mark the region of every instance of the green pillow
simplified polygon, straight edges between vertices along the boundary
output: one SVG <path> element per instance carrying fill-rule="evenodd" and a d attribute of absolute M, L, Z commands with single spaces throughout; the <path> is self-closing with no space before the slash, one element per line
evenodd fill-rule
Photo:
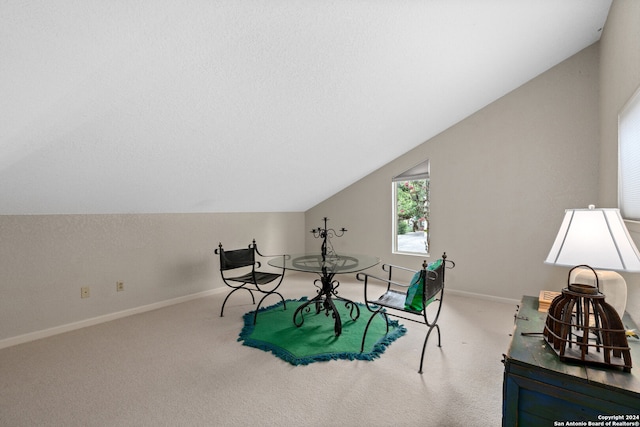
<path fill-rule="evenodd" d="M 418 271 L 413 277 L 410 283 L 405 301 L 405 310 L 422 311 L 424 308 L 423 303 L 424 283 L 424 279 L 421 275 L 421 271 Z M 442 263 L 442 258 L 428 265 L 426 269 L 432 271 L 438 269 Z M 433 300 L 432 297 L 426 304 L 430 304 Z"/>
<path fill-rule="evenodd" d="M 406 296 L 404 308 L 410 310 L 421 311 L 423 307 L 422 296 L 423 291 L 424 287 L 424 279 L 422 275 L 422 271 L 416 272 L 411 281 Z"/>

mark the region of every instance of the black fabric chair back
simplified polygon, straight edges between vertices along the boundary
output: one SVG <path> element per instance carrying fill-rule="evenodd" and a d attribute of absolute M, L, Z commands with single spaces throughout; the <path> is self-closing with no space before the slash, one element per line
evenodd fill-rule
<path fill-rule="evenodd" d="M 220 257 L 220 269 L 224 271 L 226 270 L 255 265 L 255 254 L 253 248 L 248 248 L 246 249 L 242 249 L 227 251 L 221 250 L 219 251 Z"/>
<path fill-rule="evenodd" d="M 436 296 L 443 288 L 444 286 L 445 262 L 443 262 L 437 269 L 433 270 L 426 270 L 426 277 L 424 289 L 424 298 L 425 302 Z"/>

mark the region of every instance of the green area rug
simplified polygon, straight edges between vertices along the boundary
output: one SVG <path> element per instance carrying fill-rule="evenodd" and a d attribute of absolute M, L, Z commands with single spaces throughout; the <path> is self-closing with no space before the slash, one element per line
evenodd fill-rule
<path fill-rule="evenodd" d="M 253 322 L 255 310 L 244 315 L 244 326 L 237 341 L 244 341 L 244 345 L 271 352 L 278 357 L 294 365 L 305 365 L 313 362 L 342 359 L 353 360 L 372 360 L 379 357 L 392 342 L 406 333 L 406 328 L 393 319 L 387 335 L 384 318 L 380 315 L 373 320 L 369 328 L 365 344 L 364 351 L 360 353 L 362 337 L 370 313 L 363 304 L 358 303 L 362 314 L 356 322 L 349 317 L 349 310 L 339 301 L 335 301 L 342 320 L 342 334 L 336 338 L 334 330 L 334 319 L 323 312 L 316 314 L 314 309 L 305 314 L 302 326 L 296 327 L 293 322 L 293 312 L 308 299 L 304 298 L 300 300 L 288 300 L 285 311 L 281 302 L 272 306 L 260 308 L 255 326 Z"/>

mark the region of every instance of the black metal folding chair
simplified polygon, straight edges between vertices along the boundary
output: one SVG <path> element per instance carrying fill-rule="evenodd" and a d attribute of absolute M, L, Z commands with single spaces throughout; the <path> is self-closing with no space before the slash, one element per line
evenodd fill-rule
<path fill-rule="evenodd" d="M 423 345 L 420 363 L 419 373 L 423 374 L 423 363 L 427 342 L 432 331 L 436 329 L 438 336 L 438 346 L 441 346 L 440 328 L 437 322 L 441 310 L 444 292 L 445 276 L 445 269 L 455 268 L 455 263 L 448 260 L 445 252 L 441 259 L 429 264 L 424 261 L 422 270 L 413 270 L 399 266 L 387 264 L 382 265 L 382 270 L 388 273 L 386 279 L 364 273 L 357 273 L 357 279 L 364 282 L 364 297 L 367 309 L 372 313 L 364 330 L 361 348 L 363 352 L 366 337 L 370 324 L 376 316 L 382 315 L 387 325 L 387 333 L 389 328 L 389 316 L 396 317 L 415 322 L 425 324 L 428 329 Z M 386 287 L 385 292 L 378 298 L 370 298 L 369 295 L 373 290 L 369 287 L 370 279 L 384 283 Z M 394 280 L 393 273 L 399 270 L 413 274 L 413 279 L 408 283 Z M 414 288 L 422 288 L 417 295 L 413 297 Z M 370 287 L 375 289 L 375 285 Z"/>
<path fill-rule="evenodd" d="M 254 316 L 254 325 L 257 319 L 257 315 L 262 303 L 268 296 L 273 295 L 279 296 L 286 310 L 286 304 L 282 295 L 276 291 L 282 282 L 285 272 L 284 268 L 281 273 L 276 273 L 256 270 L 261 267 L 261 262 L 256 260 L 256 255 L 265 258 L 279 256 L 285 257 L 287 255 L 262 255 L 258 250 L 255 240 L 245 249 L 238 249 L 227 251 L 223 249 L 222 243 L 219 243 L 219 247 L 214 252 L 219 255 L 220 263 L 220 270 L 223 282 L 232 289 L 226 297 L 223 303 L 220 316 L 222 317 L 224 312 L 224 308 L 229 297 L 237 291 L 242 289 L 247 290 L 250 294 L 252 299 L 252 303 L 255 304 L 254 291 L 264 294 L 257 305 Z"/>

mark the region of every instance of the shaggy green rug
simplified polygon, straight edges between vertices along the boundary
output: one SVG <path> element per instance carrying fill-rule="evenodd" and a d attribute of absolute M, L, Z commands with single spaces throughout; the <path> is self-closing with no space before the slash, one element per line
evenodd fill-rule
<path fill-rule="evenodd" d="M 380 315 L 373 320 L 369 328 L 365 344 L 364 351 L 360 353 L 361 339 L 370 313 L 363 304 L 359 303 L 361 315 L 356 322 L 349 317 L 349 310 L 339 301 L 335 301 L 342 320 L 342 334 L 336 338 L 334 330 L 334 319 L 323 312 L 316 314 L 314 309 L 304 315 L 304 322 L 299 328 L 293 324 L 293 312 L 308 299 L 304 298 L 300 300 L 288 300 L 285 311 L 282 302 L 259 310 L 255 326 L 253 322 L 255 310 L 244 315 L 244 326 L 237 341 L 244 341 L 244 345 L 271 352 L 278 357 L 294 365 L 305 365 L 313 362 L 342 359 L 355 360 L 372 360 L 379 357 L 392 342 L 406 333 L 406 329 L 395 320 L 391 321 L 388 335 L 386 331 L 384 318 Z"/>

